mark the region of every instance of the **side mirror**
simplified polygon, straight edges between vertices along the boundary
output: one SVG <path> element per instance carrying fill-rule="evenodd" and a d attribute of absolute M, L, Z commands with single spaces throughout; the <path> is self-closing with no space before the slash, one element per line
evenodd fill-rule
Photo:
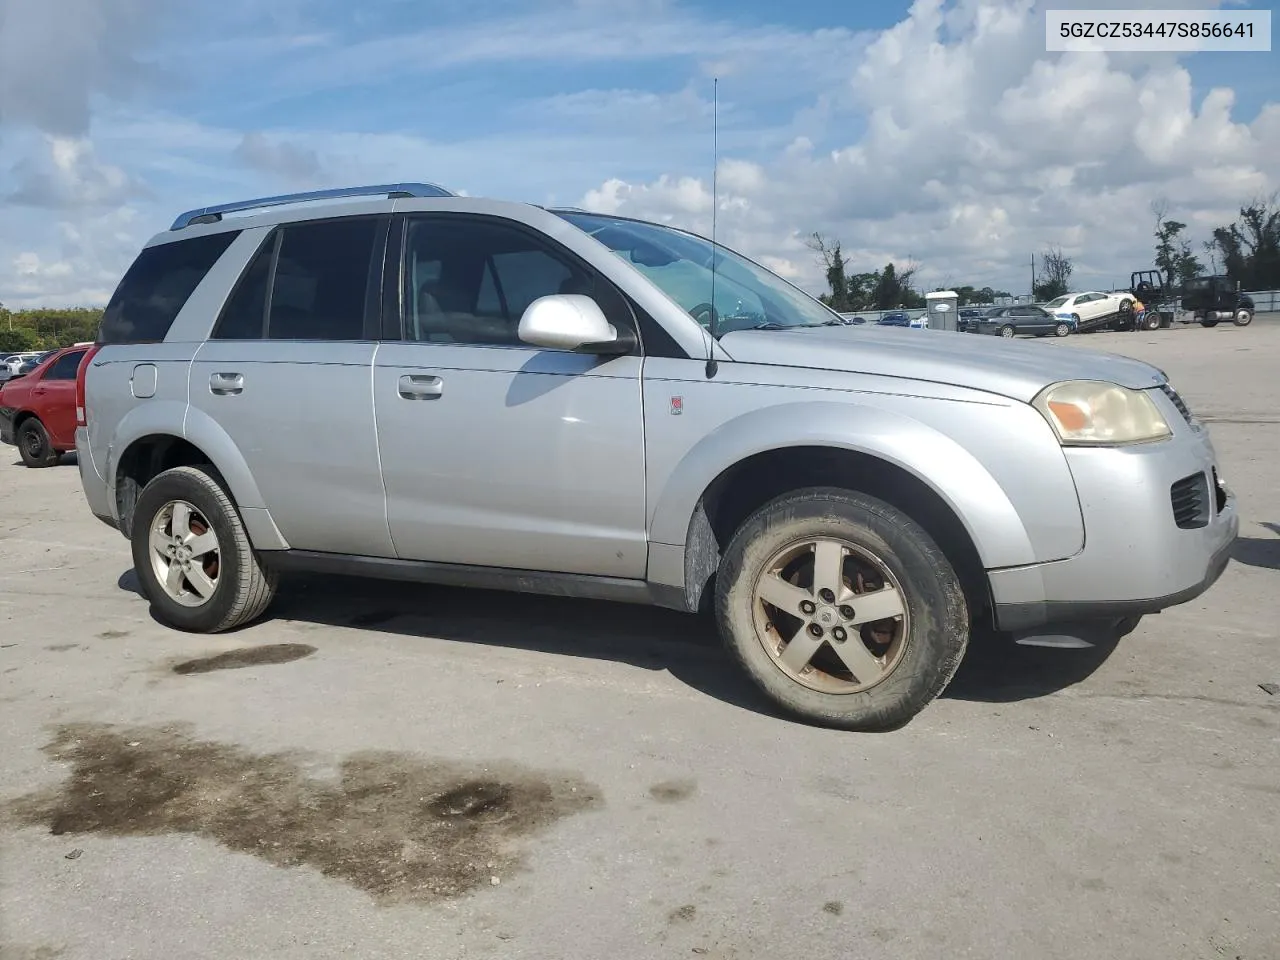
<path fill-rule="evenodd" d="M 591 297 L 579 294 L 556 294 L 538 298 L 529 305 L 522 316 L 518 328 L 519 339 L 528 344 L 549 349 L 599 354 L 626 354 L 635 347 L 635 337 L 627 331 L 621 332 L 610 323 L 598 305 Z"/>

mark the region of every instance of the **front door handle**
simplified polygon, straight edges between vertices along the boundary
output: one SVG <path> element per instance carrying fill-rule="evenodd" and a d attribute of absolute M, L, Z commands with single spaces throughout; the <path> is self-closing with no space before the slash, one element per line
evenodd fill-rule
<path fill-rule="evenodd" d="M 210 391 L 216 395 L 236 395 L 242 393 L 244 378 L 240 373 L 213 373 L 210 378 Z"/>
<path fill-rule="evenodd" d="M 399 378 L 398 391 L 400 396 L 405 399 L 426 400 L 439 398 L 443 391 L 443 383 L 441 378 L 437 376 L 404 375 Z"/>

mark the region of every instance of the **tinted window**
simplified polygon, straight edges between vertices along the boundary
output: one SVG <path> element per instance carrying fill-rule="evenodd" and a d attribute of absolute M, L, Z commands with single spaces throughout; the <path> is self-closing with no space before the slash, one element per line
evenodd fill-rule
<path fill-rule="evenodd" d="M 43 376 L 43 380 L 68 380 L 72 381 L 76 379 L 78 367 L 85 351 L 81 350 L 65 354 L 53 362 Z"/>
<path fill-rule="evenodd" d="M 573 260 L 527 232 L 495 222 L 477 219 L 421 218 L 410 222 L 406 250 L 406 339 L 451 343 L 519 345 L 518 325 L 525 309 L 537 298 L 563 292 L 591 295 L 614 324 L 631 326 L 620 294 L 605 280 L 597 278 Z"/>
<path fill-rule="evenodd" d="M 271 233 L 245 270 L 224 307 L 213 334 L 213 339 L 257 339 L 262 337 L 265 325 L 266 297 L 271 265 L 279 233 Z"/>
<path fill-rule="evenodd" d="M 101 343 L 139 343 L 163 341 L 176 317 L 196 287 L 238 234 L 238 230 L 218 233 L 160 244 L 143 250 L 123 277 L 104 312 L 98 338 Z"/>
<path fill-rule="evenodd" d="M 370 281 L 371 263 L 378 226 L 377 218 L 344 218 L 319 222 L 296 224 L 282 228 L 269 307 L 268 337 L 274 339 L 365 340 L 365 303 Z"/>

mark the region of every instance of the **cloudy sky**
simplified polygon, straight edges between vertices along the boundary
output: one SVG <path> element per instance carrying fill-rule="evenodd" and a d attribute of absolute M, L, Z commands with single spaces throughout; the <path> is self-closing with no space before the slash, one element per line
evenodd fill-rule
<path fill-rule="evenodd" d="M 842 241 L 856 271 L 910 259 L 925 286 L 969 284 L 1026 292 L 1031 254 L 1057 244 L 1075 259 L 1077 287 L 1111 286 L 1151 263 L 1152 201 L 1167 200 L 1170 215 L 1190 223 L 1197 245 L 1250 198 L 1280 189 L 1280 62 L 1276 53 L 1046 54 L 1043 7 L 1123 7 L 1143 4 L 1016 0 L 802 0 L 364 0 L 0 0 L 0 301 L 9 306 L 102 304 L 139 246 L 183 209 L 237 198 L 361 182 L 432 180 L 459 192 L 587 207 L 659 219 L 710 232 L 713 76 L 720 85 L 719 236 L 816 292 L 821 274 L 803 240 L 816 231 Z M 1164 0 L 1158 6 L 1206 7 L 1210 3 Z"/>

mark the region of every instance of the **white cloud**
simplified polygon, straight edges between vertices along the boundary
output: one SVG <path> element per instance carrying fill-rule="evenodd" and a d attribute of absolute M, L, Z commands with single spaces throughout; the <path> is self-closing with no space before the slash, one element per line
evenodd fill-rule
<path fill-rule="evenodd" d="M 166 0 L 0 0 L 0 125 L 24 123 L 59 136 L 82 136 L 89 128 L 94 95 L 126 96 L 153 75 L 154 70 L 135 56 L 165 20 L 173 5 Z"/>
<path fill-rule="evenodd" d="M 813 256 L 797 255 L 798 238 L 816 231 L 841 239 L 855 270 L 877 269 L 889 260 L 916 259 L 921 283 L 971 283 L 1026 288 L 1029 256 L 1057 244 L 1076 259 L 1076 277 L 1082 283 L 1112 285 L 1152 259 L 1152 200 L 1168 199 L 1172 215 L 1204 231 L 1233 219 L 1241 202 L 1280 185 L 1280 106 L 1268 106 L 1251 124 L 1232 119 L 1233 91 L 1219 88 L 1195 103 L 1190 74 L 1170 56 L 1047 55 L 1044 51 L 1043 20 L 1026 0 L 967 0 L 945 7 L 940 0 L 918 0 L 908 17 L 871 42 L 849 81 L 853 98 L 866 110 L 866 131 L 858 140 L 822 155 L 800 138 L 765 164 L 740 165 L 730 156 L 720 161 L 718 225 L 722 239 L 758 259 L 799 263 L 803 283 L 817 290 L 822 281 Z M 707 196 L 707 182 L 674 169 L 648 182 L 609 181 L 583 195 L 582 205 L 709 231 L 709 201 L 691 204 L 689 197 Z"/>
<path fill-rule="evenodd" d="M 45 208 L 60 208 L 78 210 L 115 208 L 135 197 L 146 194 L 145 187 L 119 167 L 99 160 L 93 144 L 88 139 L 54 136 L 45 136 L 44 150 L 28 152 L 10 171 L 17 185 L 4 199 L 10 203 Z"/>

